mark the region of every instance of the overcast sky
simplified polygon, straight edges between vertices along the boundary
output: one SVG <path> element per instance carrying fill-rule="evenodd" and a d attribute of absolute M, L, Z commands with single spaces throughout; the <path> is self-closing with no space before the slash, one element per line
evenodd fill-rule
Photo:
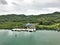
<path fill-rule="evenodd" d="M 28 14 L 26 15 L 34 14 L 38 14 L 49 13 L 57 11 L 60 11 L 60 0 L 0 0 L 0 14 L 13 14 L 11 13 L 18 14 Z"/>

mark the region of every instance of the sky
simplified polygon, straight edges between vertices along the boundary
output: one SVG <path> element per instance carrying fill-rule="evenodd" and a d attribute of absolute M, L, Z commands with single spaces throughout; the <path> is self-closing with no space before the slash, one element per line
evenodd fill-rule
<path fill-rule="evenodd" d="M 28 15 L 35 14 L 33 15 L 42 14 L 51 13 L 57 11 L 59 11 L 60 13 L 60 0 L 0 0 L 0 14 L 3 14 L 1 15 L 6 14 L 24 14 Z"/>

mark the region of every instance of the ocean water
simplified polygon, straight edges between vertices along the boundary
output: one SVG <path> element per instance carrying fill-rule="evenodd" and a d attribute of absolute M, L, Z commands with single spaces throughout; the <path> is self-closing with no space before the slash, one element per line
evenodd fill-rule
<path fill-rule="evenodd" d="M 0 30 L 0 45 L 60 45 L 60 32 L 54 31 L 48 31 L 44 30 L 43 32 L 43 30 L 34 32 L 13 32 L 9 30 Z"/>

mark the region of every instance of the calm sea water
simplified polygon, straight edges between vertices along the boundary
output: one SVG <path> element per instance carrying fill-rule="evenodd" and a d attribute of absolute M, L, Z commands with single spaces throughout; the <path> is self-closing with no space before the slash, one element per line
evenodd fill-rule
<path fill-rule="evenodd" d="M 43 31 L 31 32 L 14 32 L 6 30 L 7 31 L 1 30 L 0 33 L 0 45 L 60 45 L 60 32 L 52 31 Z"/>

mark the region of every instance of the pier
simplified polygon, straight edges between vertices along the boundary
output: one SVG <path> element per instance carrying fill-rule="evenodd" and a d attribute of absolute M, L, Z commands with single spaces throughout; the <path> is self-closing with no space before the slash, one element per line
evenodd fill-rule
<path fill-rule="evenodd" d="M 35 25 L 28 23 L 24 26 L 27 28 L 24 28 L 20 29 L 22 28 L 15 28 L 11 30 L 13 31 L 24 31 L 31 32 L 35 32 L 36 30 Z"/>

